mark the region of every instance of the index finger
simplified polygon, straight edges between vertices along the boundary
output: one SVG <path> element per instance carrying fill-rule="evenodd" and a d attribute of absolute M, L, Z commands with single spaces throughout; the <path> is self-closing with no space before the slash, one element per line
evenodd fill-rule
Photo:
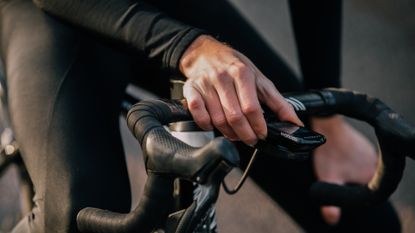
<path fill-rule="evenodd" d="M 239 71 L 239 78 L 235 79 L 235 87 L 241 108 L 241 110 L 247 119 L 250 125 L 254 131 L 258 138 L 265 139 L 267 135 L 267 129 L 266 124 L 261 107 L 259 101 L 257 91 L 255 78 L 253 72 L 246 68 Z"/>
<path fill-rule="evenodd" d="M 304 126 L 304 125 L 295 112 L 294 109 L 285 99 L 280 93 L 275 86 L 271 81 L 261 74 L 261 75 L 257 80 L 258 96 L 262 102 L 264 102 L 277 116 L 280 120 L 285 121 L 289 121 L 300 126 Z"/>

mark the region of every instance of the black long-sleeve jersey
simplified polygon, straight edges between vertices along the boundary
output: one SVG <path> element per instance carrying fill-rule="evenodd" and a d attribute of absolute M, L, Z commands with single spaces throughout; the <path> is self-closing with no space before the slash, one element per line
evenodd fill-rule
<path fill-rule="evenodd" d="M 190 26 L 171 18 L 157 9 L 142 1 L 120 0 L 34 0 L 37 6 L 49 13 L 73 24 L 113 40 L 121 42 L 139 51 L 145 58 L 159 63 L 161 68 L 177 71 L 180 58 L 182 54 L 191 42 L 197 37 L 206 32 L 200 29 Z"/>

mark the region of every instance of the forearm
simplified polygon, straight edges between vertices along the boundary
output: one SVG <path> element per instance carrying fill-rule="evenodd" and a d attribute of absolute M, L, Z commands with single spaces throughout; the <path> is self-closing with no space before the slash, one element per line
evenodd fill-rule
<path fill-rule="evenodd" d="M 202 31 L 177 21 L 167 16 L 155 8 L 141 1 L 117 0 L 34 0 L 37 6 L 49 13 L 70 23 L 83 28 L 107 38 L 123 44 L 135 49 L 139 52 L 146 58 L 159 63 L 162 68 L 177 70 L 179 60 L 181 55 L 187 47 Z"/>
<path fill-rule="evenodd" d="M 327 87 L 340 87 L 340 60 L 341 38 L 341 13 L 342 9 L 340 0 L 322 0 L 318 1 L 296 0 L 290 0 L 291 14 L 294 30 L 302 74 L 307 89 L 315 89 Z"/>

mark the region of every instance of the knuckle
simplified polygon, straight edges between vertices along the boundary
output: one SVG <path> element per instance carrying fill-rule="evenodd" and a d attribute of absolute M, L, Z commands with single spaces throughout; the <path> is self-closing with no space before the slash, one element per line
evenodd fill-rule
<path fill-rule="evenodd" d="M 228 69 L 228 73 L 233 76 L 236 77 L 242 77 L 246 76 L 249 70 L 247 66 L 244 63 L 240 62 L 234 62 Z"/>
<path fill-rule="evenodd" d="M 214 75 L 212 75 L 212 79 L 215 81 L 220 81 L 225 79 L 225 81 L 228 77 L 228 75 L 226 71 L 224 70 L 218 70 L 220 71 L 216 71 Z"/>
<path fill-rule="evenodd" d="M 237 124 L 241 122 L 243 118 L 243 114 L 240 112 L 235 112 L 237 113 L 232 113 L 227 116 L 228 120 L 228 122 L 232 125 L 233 125 Z"/>
<path fill-rule="evenodd" d="M 208 87 L 209 85 L 209 76 L 200 76 L 200 78 L 193 80 L 192 80 L 193 82 L 191 83 L 193 87 L 197 88 L 198 89 L 204 89 Z"/>
<path fill-rule="evenodd" d="M 258 137 L 265 137 L 267 133 L 267 126 L 264 118 L 260 119 L 258 119 L 252 126 L 252 128 Z"/>
<path fill-rule="evenodd" d="M 269 88 L 275 89 L 273 90 L 277 91 L 275 84 L 269 79 L 268 78 L 264 78 L 265 83 L 269 86 L 271 87 Z"/>
<path fill-rule="evenodd" d="M 282 106 L 280 110 L 281 116 L 282 118 L 287 119 L 291 118 L 294 113 L 295 116 L 295 111 L 293 107 L 293 106 L 288 103 L 287 103 L 283 105 L 283 108 Z"/>
<path fill-rule="evenodd" d="M 212 120 L 214 125 L 218 128 L 222 128 L 227 127 L 227 122 L 225 118 L 226 117 L 220 116 L 214 116 Z"/>
<path fill-rule="evenodd" d="M 202 116 L 201 116 L 194 120 L 198 123 L 199 127 L 200 126 L 203 128 L 208 128 L 210 125 L 210 118 L 208 116 L 204 115 Z"/>
<path fill-rule="evenodd" d="M 277 110 L 280 112 L 288 112 L 292 109 L 294 108 L 286 101 L 284 100 L 279 100 L 277 101 L 276 102 Z"/>
<path fill-rule="evenodd" d="M 296 111 L 295 110 L 293 106 L 294 105 L 292 105 L 286 101 L 284 101 L 285 103 L 285 107 L 288 113 L 292 113 Z"/>
<path fill-rule="evenodd" d="M 203 105 L 201 100 L 197 99 L 189 99 L 187 103 L 190 110 L 193 111 L 197 111 L 201 109 Z"/>
<path fill-rule="evenodd" d="M 253 105 L 245 105 L 247 106 L 242 106 L 242 113 L 243 111 L 244 115 L 248 115 L 249 116 L 258 114 L 260 111 L 260 110 L 259 106 Z"/>

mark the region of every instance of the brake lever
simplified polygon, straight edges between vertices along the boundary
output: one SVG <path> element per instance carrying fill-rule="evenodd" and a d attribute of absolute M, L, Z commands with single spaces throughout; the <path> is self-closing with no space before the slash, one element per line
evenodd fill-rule
<path fill-rule="evenodd" d="M 204 182 L 198 183 L 197 191 L 195 195 L 193 203 L 187 208 L 171 214 L 167 219 L 165 231 L 167 233 L 174 233 L 205 232 L 210 232 L 209 229 L 217 227 L 204 225 L 206 223 L 205 219 L 211 217 L 209 214 L 213 211 L 210 211 L 214 206 L 218 197 L 221 183 L 224 177 L 236 166 L 224 160 L 217 164 L 214 169 L 210 171 Z"/>

